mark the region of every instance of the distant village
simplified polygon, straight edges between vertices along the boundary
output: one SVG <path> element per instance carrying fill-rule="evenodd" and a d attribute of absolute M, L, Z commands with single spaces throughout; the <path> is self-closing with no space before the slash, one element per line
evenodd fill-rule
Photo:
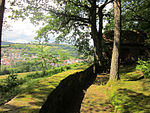
<path fill-rule="evenodd" d="M 31 58 L 29 59 L 37 58 L 36 54 L 34 53 L 29 53 L 28 54 L 27 49 L 21 48 L 17 49 L 11 48 L 2 48 L 1 54 L 2 52 L 1 61 L 1 65 L 11 66 L 12 65 L 18 62 L 24 62 L 28 59 Z M 82 62 L 84 60 L 78 59 L 67 59 L 69 60 L 64 60 L 62 64 L 63 65 L 71 64 L 76 63 Z M 50 65 L 55 66 L 59 66 L 60 64 L 51 63 Z M 56 58 L 59 59 L 59 57 Z"/>

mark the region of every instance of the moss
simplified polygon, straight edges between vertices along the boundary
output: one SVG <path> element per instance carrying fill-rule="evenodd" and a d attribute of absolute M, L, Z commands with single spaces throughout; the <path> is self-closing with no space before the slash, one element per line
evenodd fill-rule
<path fill-rule="evenodd" d="M 117 83 L 111 84 L 110 89 L 108 93 L 110 98 L 110 100 L 112 104 L 115 108 L 115 112 L 118 113 L 133 113 L 146 112 L 150 112 L 150 106 L 147 105 L 150 105 L 150 92 L 149 94 L 150 89 L 148 87 L 150 87 L 150 85 L 148 81 L 146 80 L 142 80 L 140 81 L 118 81 Z M 146 86 L 147 88 L 148 89 L 144 89 Z M 145 86 L 143 85 L 144 83 L 145 85 Z"/>
<path fill-rule="evenodd" d="M 113 105 L 115 110 L 114 112 L 119 113 L 146 113 L 150 112 L 150 81 L 147 79 L 139 79 L 141 76 L 141 72 L 137 70 L 135 70 L 135 67 L 124 67 L 122 68 L 121 69 L 121 74 L 120 72 L 121 78 L 120 76 L 121 80 L 117 81 L 109 81 L 106 86 L 106 93 L 107 95 L 110 99 L 111 104 Z"/>
<path fill-rule="evenodd" d="M 14 113 L 35 113 L 39 112 L 39 110 L 42 105 L 46 99 L 49 93 L 54 90 L 61 80 L 63 80 L 63 79 L 71 74 L 81 71 L 86 68 L 86 65 L 84 69 L 82 65 L 80 69 L 77 69 L 71 70 L 64 72 L 60 73 L 50 77 L 46 77 L 35 79 L 31 79 L 29 80 L 25 83 L 19 86 L 21 90 L 21 92 L 14 98 L 10 101 L 8 105 L 1 106 L 0 108 L 0 112 L 5 110 L 9 112 L 10 111 Z"/>

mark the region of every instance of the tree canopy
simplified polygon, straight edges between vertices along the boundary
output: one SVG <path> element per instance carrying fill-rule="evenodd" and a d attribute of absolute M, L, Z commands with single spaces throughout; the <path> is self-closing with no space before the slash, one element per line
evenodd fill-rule
<path fill-rule="evenodd" d="M 82 49 L 86 49 L 90 50 L 90 46 L 89 43 L 90 39 L 93 39 L 94 47 L 94 51 L 95 61 L 98 65 L 102 65 L 102 35 L 103 23 L 104 9 L 106 5 L 114 1 L 112 0 L 54 0 L 50 1 L 44 0 L 29 0 L 31 1 L 25 0 L 27 1 L 17 1 L 11 2 L 12 6 L 19 6 L 19 9 L 15 10 L 13 10 L 13 14 L 12 18 L 16 18 L 21 17 L 24 19 L 27 15 L 34 24 L 38 24 L 43 21 L 43 27 L 37 32 L 37 36 L 36 39 L 43 38 L 47 41 L 50 37 L 49 36 L 50 33 L 57 34 L 57 36 L 56 40 L 59 41 L 63 41 L 73 43 L 74 45 L 78 45 L 80 47 L 80 51 Z"/>
<path fill-rule="evenodd" d="M 125 30 L 132 30 L 143 31 L 147 33 L 148 35 L 150 34 L 149 30 L 150 32 L 150 9 L 149 4 L 150 6 L 150 1 L 146 0 L 122 0 L 122 9 L 121 7 L 122 13 L 122 29 Z M 106 20 L 109 20 L 110 24 L 109 22 L 106 26 L 106 30 L 110 30 L 111 29 L 112 31 L 114 23 L 113 19 L 114 21 L 112 14 L 113 16 L 113 9 L 111 9 L 109 13 L 111 16 Z"/>

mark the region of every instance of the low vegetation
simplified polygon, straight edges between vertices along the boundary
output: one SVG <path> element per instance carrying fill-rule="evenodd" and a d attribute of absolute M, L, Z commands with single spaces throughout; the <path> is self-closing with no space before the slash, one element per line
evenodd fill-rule
<path fill-rule="evenodd" d="M 104 84 L 99 84 L 100 81 L 96 80 L 94 84 L 88 89 L 85 95 L 83 102 L 82 101 L 81 113 L 89 112 L 106 113 L 116 112 L 117 113 L 146 113 L 150 112 L 150 80 L 146 78 L 142 79 L 141 76 L 143 76 L 142 72 L 139 70 L 137 70 L 135 65 L 131 66 L 125 66 L 121 67 L 120 74 L 121 80 L 116 82 Z M 73 66 L 72 65 L 71 70 L 67 71 L 68 68 L 66 68 L 65 72 L 60 73 L 52 76 L 49 75 L 45 76 L 34 77 L 35 73 L 34 74 L 24 75 L 24 78 L 28 78 L 28 81 L 22 82 L 21 83 L 21 79 L 20 74 L 16 79 L 16 75 L 12 77 L 10 74 L 6 79 L 2 79 L 5 80 L 10 80 L 9 84 L 13 84 L 16 88 L 12 88 L 12 92 L 11 89 L 8 95 L 8 96 L 1 95 L 1 99 L 3 102 L 15 96 L 12 100 L 5 104 L 0 107 L 0 111 L 8 111 L 20 113 L 24 112 L 31 113 L 37 113 L 45 100 L 48 94 L 58 85 L 60 81 L 71 74 L 82 70 L 88 67 L 84 65 L 85 66 Z M 106 75 L 101 75 L 102 79 L 101 78 L 102 82 L 103 80 Z M 16 95 L 14 95 L 14 92 L 16 92 Z M 58 69 L 59 70 L 63 71 L 64 70 Z M 11 93 L 13 96 L 12 96 L 10 95 Z M 7 93 L 4 94 L 7 95 Z"/>
<path fill-rule="evenodd" d="M 138 64 L 136 68 L 136 69 L 141 70 L 143 72 L 143 76 L 146 78 L 150 79 L 150 59 L 143 61 L 145 60 L 140 60 L 139 58 L 138 63 Z"/>
<path fill-rule="evenodd" d="M 27 84 L 28 86 L 32 85 L 32 81 L 33 83 L 33 85 L 35 81 L 42 78 L 50 77 L 56 74 L 64 71 L 71 70 L 75 69 L 83 65 L 85 63 L 76 63 L 78 64 L 69 65 L 58 67 L 55 68 L 47 71 L 46 72 L 44 75 L 43 72 L 39 71 L 40 72 L 33 72 L 28 74 L 24 74 L 23 77 L 21 74 L 17 75 L 18 74 L 13 73 L 7 76 L 5 75 L 6 76 L 1 76 L 0 79 L 1 83 L 0 81 L 0 99 L 1 97 L 0 105 L 1 105 L 7 102 L 12 98 L 18 94 L 23 91 L 22 85 Z"/>
<path fill-rule="evenodd" d="M 150 111 L 150 80 L 145 78 L 143 79 L 138 79 L 142 76 L 143 76 L 140 71 L 136 69 L 136 66 L 124 66 L 126 67 L 121 67 L 120 73 L 121 75 L 121 80 L 116 82 L 107 83 L 106 85 L 99 85 L 96 81 L 87 91 L 85 97 L 83 101 L 81 109 L 81 113 L 125 113 L 149 113 Z M 104 79 L 106 75 L 101 75 L 101 80 L 103 80 Z"/>
<path fill-rule="evenodd" d="M 21 90 L 18 95 L 9 102 L 6 104 L 0 107 L 0 112 L 5 112 L 3 111 L 11 112 L 16 113 L 14 112 L 21 113 L 37 113 L 45 100 L 46 100 L 47 95 L 58 85 L 60 81 L 71 74 L 75 73 L 80 71 L 84 69 L 83 68 L 79 68 L 79 69 L 70 70 L 65 72 L 60 73 L 50 77 L 46 77 L 35 79 L 33 79 L 24 83 L 23 85 L 19 86 Z"/>
<path fill-rule="evenodd" d="M 150 112 L 150 82 L 149 75 L 150 67 L 149 69 L 150 64 L 149 60 L 147 61 L 145 61 L 139 60 L 137 66 L 130 66 L 124 67 L 120 70 L 121 72 L 121 80 L 116 82 L 110 83 L 107 84 L 107 90 L 109 98 L 111 103 L 114 107 L 115 112 L 120 113 L 146 113 Z"/>
<path fill-rule="evenodd" d="M 0 74 L 1 75 L 9 74 L 13 72 L 18 73 L 28 72 L 40 70 L 48 70 L 54 67 L 60 66 L 68 64 L 73 64 L 71 63 L 76 61 L 75 60 L 79 59 L 82 54 L 77 51 L 75 47 L 69 45 L 61 44 L 50 44 L 46 45 L 28 44 L 11 44 L 7 45 L 3 45 L 2 48 L 2 56 L 1 54 L 2 64 Z M 68 60 L 69 63 L 65 62 L 65 60 Z M 78 61 L 79 63 L 79 60 Z"/>

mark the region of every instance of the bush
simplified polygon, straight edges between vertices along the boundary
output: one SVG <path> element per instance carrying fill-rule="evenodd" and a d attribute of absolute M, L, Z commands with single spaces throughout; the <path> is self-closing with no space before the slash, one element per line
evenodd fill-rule
<path fill-rule="evenodd" d="M 3 80 L 0 86 L 0 90 L 3 92 L 10 92 L 8 91 L 12 90 L 19 85 L 24 83 L 26 81 L 23 79 L 18 79 L 17 76 L 19 75 L 15 74 L 10 74 L 7 78 Z"/>
<path fill-rule="evenodd" d="M 8 73 L 10 73 L 8 69 L 6 67 L 2 68 L 4 67 L 1 67 L 0 75 L 10 74 Z"/>
<path fill-rule="evenodd" d="M 139 59 L 138 61 L 138 65 L 136 66 L 136 70 L 137 69 L 141 70 L 144 74 L 145 79 L 146 78 L 149 78 L 150 80 L 150 59 L 146 61 L 142 60 Z"/>
<path fill-rule="evenodd" d="M 78 63 L 70 65 L 69 65 L 57 67 L 54 68 L 46 71 L 44 75 L 43 72 L 37 73 L 38 72 L 31 74 L 27 75 L 27 78 L 33 78 L 31 79 L 38 78 L 46 76 L 51 76 L 58 73 L 62 72 L 66 70 L 72 69 L 79 66 L 83 65 L 83 63 Z"/>

